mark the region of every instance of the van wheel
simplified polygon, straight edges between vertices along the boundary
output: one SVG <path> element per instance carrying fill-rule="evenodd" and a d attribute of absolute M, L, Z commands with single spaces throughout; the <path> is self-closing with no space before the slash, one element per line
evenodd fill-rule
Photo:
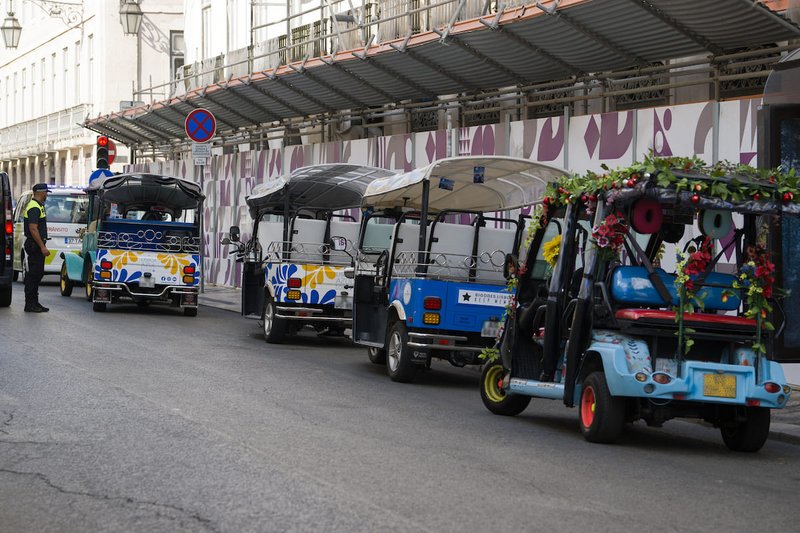
<path fill-rule="evenodd" d="M 6 287 L 0 287 L 0 307 L 10 307 L 12 300 L 12 286 Z"/>
<path fill-rule="evenodd" d="M 93 304 L 93 311 L 96 312 L 105 312 L 107 308 L 107 303 L 95 302 Z"/>
<path fill-rule="evenodd" d="M 406 326 L 402 321 L 398 320 L 393 323 L 389 333 L 389 337 L 387 345 L 386 362 L 388 374 L 392 381 L 399 382 L 411 382 L 416 374 L 417 368 L 411 360 L 411 354 L 408 345 L 408 338 Z"/>
<path fill-rule="evenodd" d="M 746 407 L 746 420 L 733 426 L 723 426 L 720 428 L 723 441 L 730 450 L 741 452 L 757 452 L 762 448 L 768 438 L 771 419 L 770 411 L 768 408 L 756 407 Z"/>
<path fill-rule="evenodd" d="M 60 275 L 60 292 L 62 296 L 67 297 L 71 296 L 73 289 L 74 284 L 68 277 L 66 263 L 65 261 L 62 265 Z"/>
<path fill-rule="evenodd" d="M 262 315 L 263 321 L 263 328 L 265 340 L 269 343 L 273 343 L 277 344 L 282 343 L 286 334 L 287 326 L 287 321 L 276 317 L 276 307 L 274 298 L 268 295 L 265 299 L 264 308 Z"/>
<path fill-rule="evenodd" d="M 195 307 L 184 307 L 183 312 L 184 312 L 184 316 L 191 317 L 196 317 L 199 310 Z"/>
<path fill-rule="evenodd" d="M 386 350 L 384 349 L 372 347 L 367 348 L 369 360 L 373 363 L 378 365 L 385 364 L 386 360 Z"/>
<path fill-rule="evenodd" d="M 519 414 L 526 409 L 532 399 L 529 396 L 517 394 L 508 394 L 502 387 L 502 383 L 504 372 L 503 365 L 498 362 L 486 364 L 483 370 L 480 383 L 480 390 L 481 398 L 486 408 L 491 412 L 498 415 L 509 416 L 514 416 Z"/>
<path fill-rule="evenodd" d="M 581 430 L 587 441 L 598 443 L 610 443 L 615 441 L 621 433 L 625 423 L 625 400 L 611 395 L 603 372 L 596 371 L 588 375 L 583 384 L 578 411 Z"/>

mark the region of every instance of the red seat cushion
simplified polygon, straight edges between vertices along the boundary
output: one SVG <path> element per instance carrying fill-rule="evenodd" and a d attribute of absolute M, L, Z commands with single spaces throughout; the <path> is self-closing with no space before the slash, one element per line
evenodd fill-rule
<path fill-rule="evenodd" d="M 756 320 L 747 318 L 736 316 L 707 313 L 684 314 L 684 322 L 711 326 L 715 325 L 752 328 L 756 328 Z M 617 319 L 632 321 L 645 320 L 666 320 L 674 322 L 675 318 L 675 312 L 670 310 L 640 309 L 620 309 L 615 314 Z"/>

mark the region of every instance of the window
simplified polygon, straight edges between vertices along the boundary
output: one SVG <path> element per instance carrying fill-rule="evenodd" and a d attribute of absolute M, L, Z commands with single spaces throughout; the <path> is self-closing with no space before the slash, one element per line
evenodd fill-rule
<path fill-rule="evenodd" d="M 11 122 L 19 122 L 19 115 L 18 108 L 19 110 L 18 89 L 18 73 L 15 72 L 13 75 L 13 110 L 12 108 L 14 118 Z"/>
<path fill-rule="evenodd" d="M 56 78 L 57 74 L 56 63 L 56 55 L 54 52 L 51 56 L 51 85 L 49 89 L 50 101 L 50 112 L 54 112 L 56 109 L 57 82 Z"/>
<path fill-rule="evenodd" d="M 31 64 L 31 89 L 30 94 L 31 118 L 38 116 L 37 111 L 37 99 L 36 97 L 37 83 L 36 64 L 35 62 Z"/>
<path fill-rule="evenodd" d="M 46 59 L 42 57 L 40 64 L 40 77 L 41 81 L 40 88 L 40 114 L 43 115 L 46 113 Z"/>
<path fill-rule="evenodd" d="M 202 33 L 201 37 L 202 41 L 202 59 L 206 59 L 211 57 L 211 6 L 207 5 L 202 8 Z"/>
<path fill-rule="evenodd" d="M 62 51 L 62 55 L 63 75 L 61 87 L 63 88 L 59 92 L 61 95 L 61 108 L 67 108 L 70 102 L 67 94 L 68 92 L 68 49 L 66 46 Z"/>
<path fill-rule="evenodd" d="M 76 105 L 82 103 L 81 94 L 81 78 L 80 74 L 81 52 L 81 41 L 76 41 L 74 55 L 75 53 L 75 58 L 74 65 L 75 63 L 74 81 L 74 102 Z"/>
<path fill-rule="evenodd" d="M 0 85 L 0 109 L 3 109 L 3 105 L 5 101 L 3 98 L 2 90 L 3 86 L 1 82 Z M 6 120 L 0 119 L 0 127 L 4 127 L 8 124 L 6 124 Z"/>
<path fill-rule="evenodd" d="M 10 89 L 9 76 L 6 76 L 5 81 L 5 112 L 4 116 L 6 117 L 6 125 L 11 125 L 10 114 Z"/>
<path fill-rule="evenodd" d="M 48 222 L 65 223 L 76 223 L 85 224 L 87 221 L 88 197 L 85 195 L 60 195 L 54 194 L 47 198 L 47 216 Z"/>
<path fill-rule="evenodd" d="M 170 31 L 170 56 L 171 74 L 174 78 L 179 70 L 184 66 L 185 44 L 184 35 L 183 31 Z"/>
<path fill-rule="evenodd" d="M 28 98 L 26 98 L 27 92 L 27 69 L 23 67 L 21 77 L 21 91 L 20 112 L 21 114 L 20 118 L 23 122 L 28 116 Z"/>
<path fill-rule="evenodd" d="M 86 84 L 87 90 L 87 100 L 90 104 L 94 103 L 93 85 L 92 81 L 94 78 L 94 58 L 93 39 L 93 35 L 88 35 L 88 44 L 87 48 L 88 56 L 88 70 L 87 75 L 88 83 Z"/>

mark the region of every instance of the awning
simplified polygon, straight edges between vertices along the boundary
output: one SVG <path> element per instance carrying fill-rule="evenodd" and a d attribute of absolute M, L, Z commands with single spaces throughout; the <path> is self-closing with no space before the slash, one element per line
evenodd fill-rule
<path fill-rule="evenodd" d="M 518 158 L 498 156 L 488 156 L 472 157 L 468 156 L 441 159 L 423 168 L 374 181 L 367 188 L 362 203 L 363 207 L 388 208 L 409 208 L 417 210 L 422 209 L 423 182 L 430 181 L 428 208 L 432 213 L 449 209 L 484 212 L 509 210 L 541 202 L 546 185 L 567 173 L 562 169 Z"/>
<path fill-rule="evenodd" d="M 303 167 L 277 179 L 258 185 L 246 199 L 251 215 L 255 219 L 261 214 L 270 212 L 283 213 L 287 201 L 292 210 L 304 208 L 313 210 L 320 209 L 335 211 L 360 206 L 363 195 L 369 184 L 376 179 L 391 176 L 393 172 L 379 168 L 347 164 L 329 164 Z"/>
<path fill-rule="evenodd" d="M 215 113 L 219 134 L 228 134 L 289 119 L 344 110 L 375 108 L 392 102 L 415 101 L 442 95 L 518 86 L 638 66 L 648 66 L 655 62 L 697 55 L 717 56 L 747 48 L 800 38 L 800 28 L 754 0 L 563 0 L 552 16 L 532 4 L 456 23 L 448 31 L 428 32 L 362 49 L 304 61 L 199 88 L 179 97 L 87 120 L 84 126 L 130 145 L 144 144 L 163 145 L 186 140 L 183 121 L 191 110 L 202 107 Z"/>
<path fill-rule="evenodd" d="M 94 179 L 85 190 L 90 193 L 96 193 L 101 195 L 105 201 L 127 205 L 160 205 L 175 209 L 195 209 L 204 198 L 200 188 L 197 184 L 179 178 L 150 174 L 123 174 Z"/>

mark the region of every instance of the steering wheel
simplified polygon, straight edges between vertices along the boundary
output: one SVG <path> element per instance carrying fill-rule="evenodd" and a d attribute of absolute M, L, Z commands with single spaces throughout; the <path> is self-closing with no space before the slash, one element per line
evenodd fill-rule
<path fill-rule="evenodd" d="M 389 250 L 382 250 L 374 265 L 375 269 L 375 275 L 376 279 L 381 279 L 385 278 L 387 270 L 389 258 Z"/>

